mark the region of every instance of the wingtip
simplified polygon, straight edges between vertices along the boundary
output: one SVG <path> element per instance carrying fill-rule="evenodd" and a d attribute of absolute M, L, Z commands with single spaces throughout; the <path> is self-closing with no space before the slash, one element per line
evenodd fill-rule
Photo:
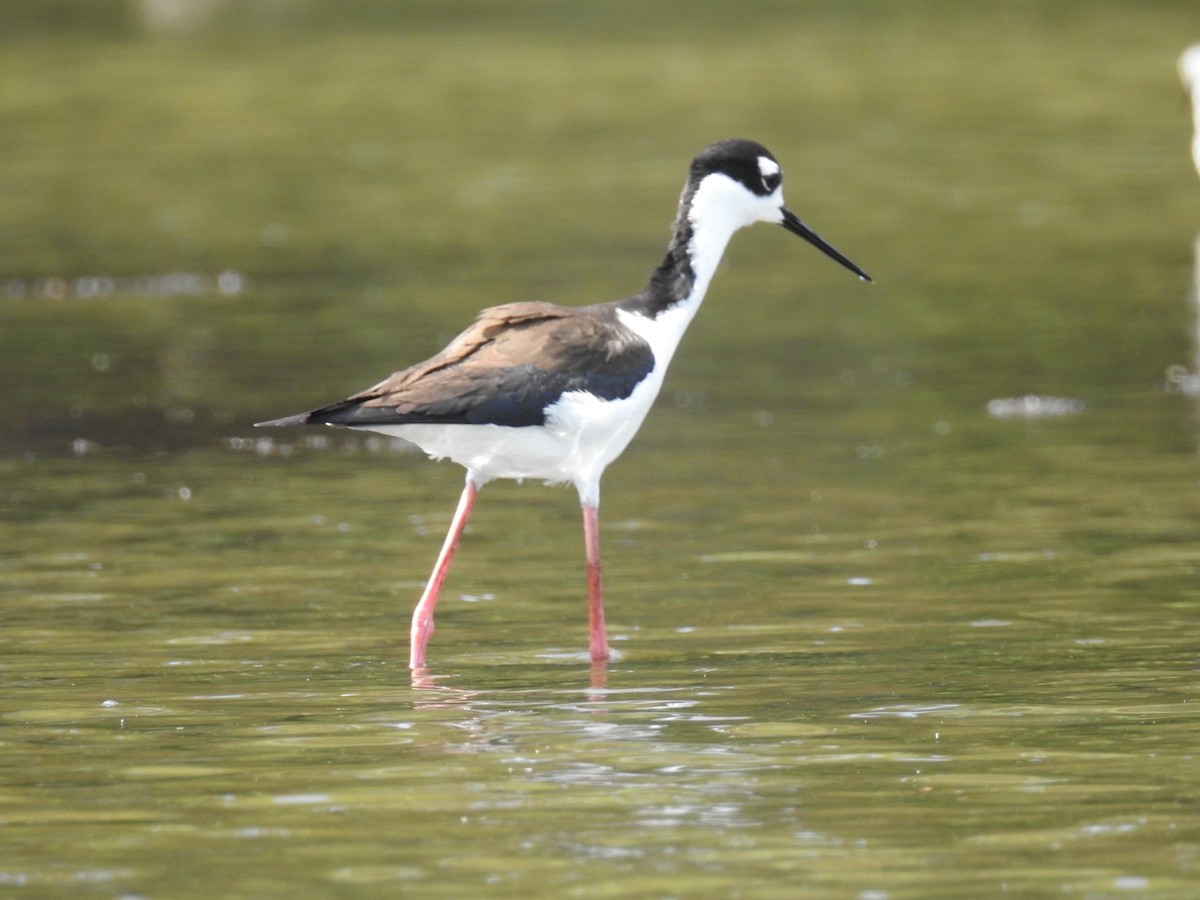
<path fill-rule="evenodd" d="M 283 427 L 307 424 L 309 413 L 303 413 L 276 419 L 254 423 L 254 427 Z"/>

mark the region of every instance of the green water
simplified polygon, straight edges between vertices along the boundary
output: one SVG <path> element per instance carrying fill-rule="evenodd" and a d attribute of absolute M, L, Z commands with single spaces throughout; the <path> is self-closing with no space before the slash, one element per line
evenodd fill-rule
<path fill-rule="evenodd" d="M 1190 120 L 1174 59 L 1200 32 L 1190 3 L 566 4 L 229 3 L 181 32 L 148 31 L 133 4 L 59 2 L 0 9 L 0 894 L 31 897 L 496 896 L 960 898 L 970 896 L 1194 897 L 1200 877 L 1200 676 L 1200 520 L 1194 299 L 1200 187 L 1188 155 Z M 606 477 L 602 520 L 613 664 L 588 666 L 581 530 L 574 492 L 501 482 L 485 487 L 447 586 L 424 678 L 407 671 L 407 620 L 454 508 L 462 472 L 387 445 L 330 431 L 257 433 L 248 423 L 337 399 L 437 349 L 481 307 L 520 298 L 592 303 L 636 291 L 661 253 L 688 158 L 709 141 L 734 134 L 762 140 L 782 161 L 788 204 L 877 279 L 868 286 L 776 228 L 739 233 L 642 432 Z M 989 415 L 989 401 L 1060 397 L 1065 416 Z"/>

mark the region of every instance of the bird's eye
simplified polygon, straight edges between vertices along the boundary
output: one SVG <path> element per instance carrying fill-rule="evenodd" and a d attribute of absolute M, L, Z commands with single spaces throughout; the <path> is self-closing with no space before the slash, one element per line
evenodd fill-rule
<path fill-rule="evenodd" d="M 758 160 L 758 166 L 761 177 L 764 190 L 767 194 L 773 193 L 781 184 L 782 176 L 781 170 L 778 164 L 772 159 L 762 155 Z"/>

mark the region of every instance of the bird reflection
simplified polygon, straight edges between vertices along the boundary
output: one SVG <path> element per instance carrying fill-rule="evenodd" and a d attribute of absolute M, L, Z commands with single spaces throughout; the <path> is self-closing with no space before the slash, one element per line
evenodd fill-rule
<path fill-rule="evenodd" d="M 413 698 L 415 708 L 429 709 L 468 705 L 483 694 L 483 690 L 454 687 L 449 682 L 449 676 L 435 673 L 428 665 L 409 670 L 411 688 L 422 693 Z M 608 682 L 608 661 L 589 661 L 588 682 L 586 697 L 590 703 L 598 703 L 606 699 Z"/>

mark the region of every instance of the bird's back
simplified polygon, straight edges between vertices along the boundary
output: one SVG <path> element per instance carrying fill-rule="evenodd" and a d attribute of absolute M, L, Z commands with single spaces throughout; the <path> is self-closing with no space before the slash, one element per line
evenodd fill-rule
<path fill-rule="evenodd" d="M 413 425 L 493 425 L 519 428 L 545 425 L 546 410 L 564 394 L 582 390 L 606 401 L 626 399 L 654 365 L 650 345 L 619 321 L 615 305 L 570 308 L 542 302 L 523 302 L 488 308 L 443 350 L 427 360 L 397 372 L 377 384 L 345 400 L 306 414 L 306 422 L 362 427 Z"/>

